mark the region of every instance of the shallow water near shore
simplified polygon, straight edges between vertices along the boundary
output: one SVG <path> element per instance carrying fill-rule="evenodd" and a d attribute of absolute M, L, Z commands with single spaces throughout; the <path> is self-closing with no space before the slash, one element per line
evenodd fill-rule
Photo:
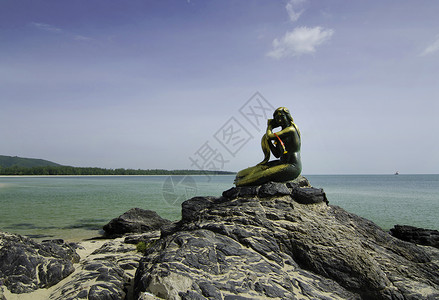
<path fill-rule="evenodd" d="M 221 176 L 59 176 L 37 177 L 0 177 L 0 230 L 29 236 L 38 239 L 62 238 L 71 241 L 75 241 L 100 235 L 102 226 L 131 208 L 136 207 L 153 210 L 163 217 L 172 220 L 178 220 L 181 216 L 181 202 L 195 196 L 220 196 L 222 192 L 233 186 L 234 175 Z M 387 231 L 396 224 L 401 224 L 439 230 L 439 175 L 305 175 L 313 186 L 324 189 L 330 204 L 340 206 L 346 210 L 371 220 Z"/>

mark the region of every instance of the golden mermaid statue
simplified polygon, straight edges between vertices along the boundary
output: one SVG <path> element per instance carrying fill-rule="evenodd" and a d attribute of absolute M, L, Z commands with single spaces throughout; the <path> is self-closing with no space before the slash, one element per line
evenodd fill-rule
<path fill-rule="evenodd" d="M 268 119 L 266 132 L 262 138 L 261 143 L 262 149 L 265 156 L 263 161 L 255 166 L 239 171 L 235 179 L 235 185 L 240 186 L 259 185 L 270 181 L 281 182 L 292 180 L 296 178 L 300 175 L 302 168 L 300 156 L 301 141 L 300 132 L 293 120 L 288 109 L 284 107 L 277 108 L 273 115 L 273 119 Z M 271 153 L 279 160 L 269 161 Z M 279 131 L 273 133 L 273 129 L 281 127 Z"/>

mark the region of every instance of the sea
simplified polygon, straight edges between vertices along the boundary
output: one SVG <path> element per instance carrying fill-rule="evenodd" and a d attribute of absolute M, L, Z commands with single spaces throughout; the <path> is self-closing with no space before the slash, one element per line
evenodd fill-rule
<path fill-rule="evenodd" d="M 172 220 L 179 220 L 181 216 L 181 202 L 196 196 L 221 196 L 222 192 L 233 187 L 233 175 L 215 175 L 203 176 L 34 176 L 0 177 L 0 231 L 22 234 L 38 240 L 61 238 L 70 241 L 78 241 L 102 235 L 102 227 L 112 219 L 135 207 L 156 211 L 161 217 Z M 371 220 L 383 229 L 388 230 L 397 224 L 406 225 L 439 230 L 439 175 L 304 175 L 310 182 L 313 187 L 323 188 L 331 205 L 337 205 L 350 212 Z"/>

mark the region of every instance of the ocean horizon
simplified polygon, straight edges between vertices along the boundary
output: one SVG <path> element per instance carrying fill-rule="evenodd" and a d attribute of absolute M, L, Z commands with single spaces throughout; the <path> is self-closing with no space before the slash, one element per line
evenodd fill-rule
<path fill-rule="evenodd" d="M 0 176 L 0 230 L 25 235 L 39 240 L 58 238 L 74 241 L 99 236 L 103 225 L 133 207 L 154 210 L 162 217 L 172 220 L 181 219 L 181 202 L 196 196 L 221 196 L 223 191 L 233 187 L 234 175 L 121 175 L 80 175 L 24 176 Z M 325 189 L 330 205 L 337 205 L 350 212 L 371 220 L 386 231 L 398 224 L 439 230 L 439 221 L 437 217 L 439 210 L 439 174 L 401 174 L 397 175 L 381 174 L 340 174 L 336 175 L 302 175 L 310 181 L 312 186 Z"/>

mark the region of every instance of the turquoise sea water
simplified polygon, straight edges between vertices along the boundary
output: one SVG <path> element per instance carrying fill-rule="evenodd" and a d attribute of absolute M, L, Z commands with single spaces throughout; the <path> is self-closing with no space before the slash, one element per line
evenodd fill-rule
<path fill-rule="evenodd" d="M 69 240 L 76 240 L 97 236 L 105 223 L 134 207 L 154 210 L 164 218 L 175 220 L 180 218 L 181 202 L 194 196 L 220 196 L 222 191 L 233 187 L 233 176 L 79 176 L 57 176 L 53 177 L 0 177 L 0 230 L 27 235 L 38 239 L 55 238 L 63 238 Z M 348 211 L 371 220 L 387 231 L 396 224 L 402 224 L 439 230 L 439 175 L 305 175 L 314 187 L 323 188 L 327 194 L 330 204 L 341 206 Z"/>

